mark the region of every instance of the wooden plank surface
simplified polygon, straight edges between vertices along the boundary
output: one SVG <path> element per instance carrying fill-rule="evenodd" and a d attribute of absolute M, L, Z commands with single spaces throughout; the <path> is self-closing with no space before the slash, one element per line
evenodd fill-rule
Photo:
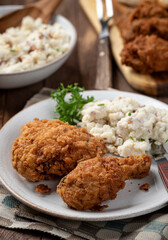
<path fill-rule="evenodd" d="M 121 58 L 120 53 L 124 46 L 122 38 L 121 38 L 119 29 L 114 25 L 111 29 L 110 33 L 113 49 L 113 54 L 116 61 L 121 71 L 127 80 L 130 85 L 135 89 L 138 89 L 143 92 L 148 94 L 149 93 L 150 93 L 155 96 L 158 95 L 157 88 L 157 82 L 155 81 L 154 80 L 151 75 L 146 74 L 139 74 L 139 73 L 134 71 L 131 67 L 127 67 L 127 66 L 121 64 Z"/>
<path fill-rule="evenodd" d="M 110 37 L 112 44 L 113 48 L 112 46 L 113 55 L 116 61 L 118 66 L 123 74 L 128 83 L 135 89 L 140 91 L 145 94 L 148 94 L 154 96 L 168 96 L 168 72 L 160 72 L 149 74 L 142 74 L 136 71 L 131 67 L 121 64 L 121 58 L 120 54 L 124 46 L 124 42 L 121 36 L 120 31 L 117 25 L 113 24 L 113 25 L 110 30 Z M 118 1 L 114 0 L 113 0 L 114 10 L 115 21 L 113 22 L 119 22 L 121 18 L 126 18 L 126 16 L 130 15 L 130 7 L 119 3 Z"/>
<path fill-rule="evenodd" d="M 0 90 L 0 128 L 14 115 L 23 108 L 29 98 L 30 98 L 36 93 L 44 86 L 48 87 L 57 88 L 62 81 L 65 85 L 68 84 L 78 82 L 80 86 L 83 86 L 87 89 L 93 89 L 94 84 L 96 75 L 96 71 L 97 45 L 97 33 L 90 24 L 89 20 L 85 15 L 80 6 L 78 1 L 70 0 L 63 0 L 63 2 L 58 8 L 56 12 L 63 15 L 69 19 L 74 25 L 77 31 L 78 37 L 77 44 L 71 56 L 65 64 L 55 73 L 47 79 L 41 82 L 24 88 L 8 90 Z M 35 231 L 21 230 L 11 230 L 0 227 L 0 240 L 39 240 L 60 239 L 49 235 Z M 117 68 L 115 63 L 113 63 L 113 80 L 114 88 L 124 91 L 135 92 L 129 85 L 120 72 Z M 34 2 L 33 0 L 1 0 L 0 5 L 13 4 L 22 4 Z M 156 98 L 167 103 L 168 103 L 168 96 L 164 97 Z"/>

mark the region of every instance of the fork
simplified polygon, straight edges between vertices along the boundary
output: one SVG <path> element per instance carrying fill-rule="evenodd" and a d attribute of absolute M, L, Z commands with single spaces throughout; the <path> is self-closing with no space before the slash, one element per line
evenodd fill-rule
<path fill-rule="evenodd" d="M 167 152 L 163 146 L 164 145 L 157 145 L 153 143 L 152 142 L 151 148 L 152 146 L 152 149 L 150 153 L 156 162 L 158 166 L 158 170 L 161 178 L 167 191 L 168 191 L 168 159 L 166 154 Z"/>
<path fill-rule="evenodd" d="M 95 86 L 96 89 L 107 89 L 112 86 L 112 57 L 110 44 L 108 27 L 108 23 L 111 18 L 112 18 L 113 14 L 112 0 L 105 0 L 107 19 L 104 20 L 104 13 L 103 4 L 102 0 L 96 0 L 97 14 L 99 20 L 101 24 L 102 30 L 99 36 L 98 41 L 97 61 L 97 70 Z"/>

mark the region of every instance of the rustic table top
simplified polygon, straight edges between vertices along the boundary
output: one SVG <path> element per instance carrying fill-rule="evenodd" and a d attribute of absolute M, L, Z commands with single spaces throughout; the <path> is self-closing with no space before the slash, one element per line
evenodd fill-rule
<path fill-rule="evenodd" d="M 71 56 L 65 64 L 54 74 L 48 78 L 38 83 L 24 88 L 8 90 L 0 90 L 0 128 L 14 115 L 21 110 L 24 106 L 27 100 L 29 99 L 43 87 L 57 88 L 62 81 L 65 85 L 77 82 L 86 89 L 93 89 L 96 73 L 97 39 L 97 35 L 95 31 L 86 17 L 81 8 L 78 1 L 70 0 L 64 0 L 58 8 L 56 12 L 63 15 L 69 19 L 74 25 L 77 31 L 78 37 L 77 44 Z M 32 240 L 36 240 L 59 239 L 50 235 L 38 232 L 25 230 L 10 230 L 0 227 L 0 239 L 17 240 L 27 239 Z M 114 63 L 113 66 L 113 87 L 122 91 L 137 92 L 130 87 Z M 20 4 L 25 4 L 33 2 L 33 0 L 1 0 L 0 3 L 2 5 L 11 4 L 9 5 Z M 168 104 L 168 95 L 164 97 L 157 97 L 157 99 L 162 101 Z"/>

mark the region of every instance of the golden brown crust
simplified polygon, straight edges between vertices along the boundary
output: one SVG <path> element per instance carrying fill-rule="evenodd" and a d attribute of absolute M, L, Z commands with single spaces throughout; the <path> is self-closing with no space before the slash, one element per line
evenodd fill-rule
<path fill-rule="evenodd" d="M 41 193 L 41 194 L 48 193 L 52 190 L 46 185 L 44 184 L 40 184 L 36 186 L 35 191 Z"/>
<path fill-rule="evenodd" d="M 150 35 L 154 34 L 167 40 L 168 36 L 168 32 L 167 28 L 168 20 L 168 14 L 167 10 L 157 4 L 157 2 L 153 1 L 145 0 L 139 3 L 137 7 L 135 8 L 131 8 L 122 4 L 118 3 L 118 1 L 114 0 L 114 12 L 115 22 L 117 26 L 118 26 L 121 32 L 121 34 L 125 42 L 128 42 L 133 40 L 138 36 L 142 34 L 143 35 Z"/>
<path fill-rule="evenodd" d="M 126 32 L 125 30 L 124 38 L 125 42 L 129 42 L 134 40 L 134 39 L 140 35 L 144 35 L 144 36 L 148 35 L 152 35 L 154 34 L 157 36 L 166 40 L 168 40 L 168 18 L 161 18 L 153 17 L 146 20 L 147 19 L 137 19 L 135 20 L 131 23 L 129 29 L 128 27 Z"/>
<path fill-rule="evenodd" d="M 12 163 L 14 168 L 23 176 L 27 179 L 34 182 L 39 181 L 45 179 L 49 179 L 53 178 L 57 175 L 61 176 L 65 175 L 70 171 L 75 168 L 78 161 L 82 161 L 96 156 L 98 154 L 102 155 L 106 153 L 106 150 L 104 142 L 89 134 L 85 128 L 78 128 L 58 120 L 44 120 L 34 119 L 34 121 L 26 123 L 21 129 L 21 134 L 15 141 L 12 148 Z"/>
<path fill-rule="evenodd" d="M 124 48 L 121 54 L 122 64 L 132 67 L 136 71 L 142 73 L 146 73 L 163 72 L 168 71 L 168 63 L 167 65 L 168 55 L 168 12 L 166 9 L 159 5 L 157 1 L 149 0 L 145 0 L 140 2 L 136 8 L 130 8 L 126 6 L 123 7 L 122 4 L 116 3 L 118 1 L 114 0 L 115 12 L 120 14 L 119 15 L 115 14 L 115 23 L 119 28 L 121 32 L 122 37 L 125 43 Z"/>
<path fill-rule="evenodd" d="M 121 53 L 122 60 L 122 64 L 125 64 L 132 67 L 137 71 L 143 73 L 147 73 L 166 71 L 168 70 L 168 41 L 165 40 L 156 36 L 157 35 L 145 36 L 141 35 L 136 37 L 133 41 L 127 43 Z"/>
<path fill-rule="evenodd" d="M 143 184 L 141 187 L 140 185 L 140 190 L 147 191 L 149 190 L 150 185 L 147 183 Z"/>
<path fill-rule="evenodd" d="M 151 158 L 145 154 L 141 157 L 137 156 L 132 156 L 129 158 L 121 158 L 121 159 L 111 156 L 102 158 L 99 156 L 95 158 L 84 161 L 78 164 L 76 168 L 72 171 L 65 177 L 62 179 L 57 188 L 57 192 L 59 193 L 63 200 L 70 207 L 78 210 L 91 209 L 99 209 L 103 201 L 115 199 L 118 191 L 124 188 L 125 184 L 125 180 L 132 178 L 140 178 L 144 177 L 148 175 L 151 163 Z"/>
<path fill-rule="evenodd" d="M 134 9 L 130 15 L 130 21 L 134 21 L 135 19 L 139 19 L 146 18 L 146 20 L 150 19 L 151 17 L 166 18 L 168 17 L 168 13 L 166 9 L 165 9 L 161 6 L 160 6 L 156 0 L 143 0 L 145 1 L 141 1 L 135 9 Z"/>

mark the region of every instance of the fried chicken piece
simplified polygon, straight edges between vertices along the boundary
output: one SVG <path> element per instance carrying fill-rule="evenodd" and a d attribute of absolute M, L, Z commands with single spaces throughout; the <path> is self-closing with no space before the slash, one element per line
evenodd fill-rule
<path fill-rule="evenodd" d="M 120 159 L 112 156 L 106 157 L 102 157 L 98 156 L 95 158 L 84 161 L 78 164 L 76 168 L 63 178 L 57 187 L 57 193 L 59 193 L 65 203 L 70 207 L 74 209 L 80 210 L 89 209 L 95 209 L 100 207 L 103 201 L 115 199 L 118 191 L 124 188 L 125 184 L 125 180 L 132 178 L 142 178 L 148 175 L 150 168 L 151 162 L 151 158 L 145 154 L 141 157 L 137 156 L 131 156 L 128 158 L 124 158 Z"/>
<path fill-rule="evenodd" d="M 116 24 L 119 28 L 121 32 L 122 37 L 126 43 L 127 42 L 134 40 L 137 36 L 142 35 L 150 35 L 154 34 L 164 39 L 168 40 L 168 12 L 155 1 L 151 1 L 147 0 L 140 2 L 138 6 L 135 8 L 131 8 L 119 3 L 114 0 L 114 12 L 115 22 Z"/>
<path fill-rule="evenodd" d="M 119 3 L 115 0 L 113 0 L 114 6 L 114 16 L 116 25 L 119 27 L 122 37 L 124 41 L 124 48 L 121 53 L 121 63 L 131 67 L 136 71 L 143 73 L 147 73 L 164 72 L 168 71 L 168 63 L 167 65 L 168 55 L 168 11 L 157 3 L 157 1 L 153 1 L 147 0 L 140 2 L 136 8 L 130 8 Z"/>
<path fill-rule="evenodd" d="M 140 35 L 150 35 L 154 34 L 164 39 L 168 40 L 168 12 L 155 1 L 146 0 L 141 2 L 140 2 L 138 6 L 131 12 L 128 18 L 128 22 L 127 26 L 128 26 L 127 30 L 124 36 L 124 39 L 126 42 L 131 41 Z"/>
<path fill-rule="evenodd" d="M 122 64 L 133 67 L 135 70 L 141 73 L 147 73 L 158 72 L 167 71 L 168 69 L 168 41 L 165 40 L 160 38 L 155 35 L 147 36 L 140 35 L 135 38 L 136 39 L 132 41 L 126 44 L 125 44 L 124 48 L 121 53 L 121 60 Z"/>
<path fill-rule="evenodd" d="M 168 71 L 168 35 L 168 14 L 167 10 L 162 7 L 155 1 L 146 0 L 139 3 L 139 5 L 135 8 L 130 8 L 121 4 L 114 0 L 114 15 L 116 24 L 119 28 L 121 32 L 122 37 L 125 43 L 124 48 L 121 53 L 121 63 L 131 67 L 136 71 L 143 73 L 165 72 Z"/>
<path fill-rule="evenodd" d="M 134 20 L 127 30 L 124 34 L 124 38 L 125 42 L 128 42 L 134 40 L 137 36 L 142 35 L 150 35 L 154 34 L 163 39 L 168 40 L 168 18 L 160 18 L 152 17 L 154 18 L 144 19 L 145 18 L 141 19 Z"/>
<path fill-rule="evenodd" d="M 141 1 L 136 8 L 132 11 L 130 15 L 130 19 L 129 19 L 131 22 L 135 20 L 136 19 L 146 18 L 146 20 L 153 17 L 164 18 L 168 18 L 168 14 L 167 10 L 160 5 L 158 3 L 156 0 L 143 0 L 145 1 Z"/>
<path fill-rule="evenodd" d="M 35 191 L 40 193 L 43 194 L 48 193 L 52 190 L 46 185 L 44 184 L 40 184 L 36 186 Z"/>
<path fill-rule="evenodd" d="M 150 185 L 147 183 L 144 184 L 138 188 L 140 188 L 140 190 L 147 191 L 149 190 Z"/>
<path fill-rule="evenodd" d="M 18 172 L 20 174 L 28 180 L 33 182 L 42 180 L 46 179 L 50 179 L 55 177 L 55 175 L 64 176 L 76 167 L 78 161 L 82 161 L 94 157 L 98 154 L 102 155 L 106 153 L 106 150 L 104 142 L 89 134 L 85 128 L 79 128 L 68 124 L 58 120 L 40 120 L 36 118 L 33 122 L 28 122 L 22 126 L 21 130 L 21 134 L 15 141 L 12 148 L 12 162 L 13 166 Z"/>

